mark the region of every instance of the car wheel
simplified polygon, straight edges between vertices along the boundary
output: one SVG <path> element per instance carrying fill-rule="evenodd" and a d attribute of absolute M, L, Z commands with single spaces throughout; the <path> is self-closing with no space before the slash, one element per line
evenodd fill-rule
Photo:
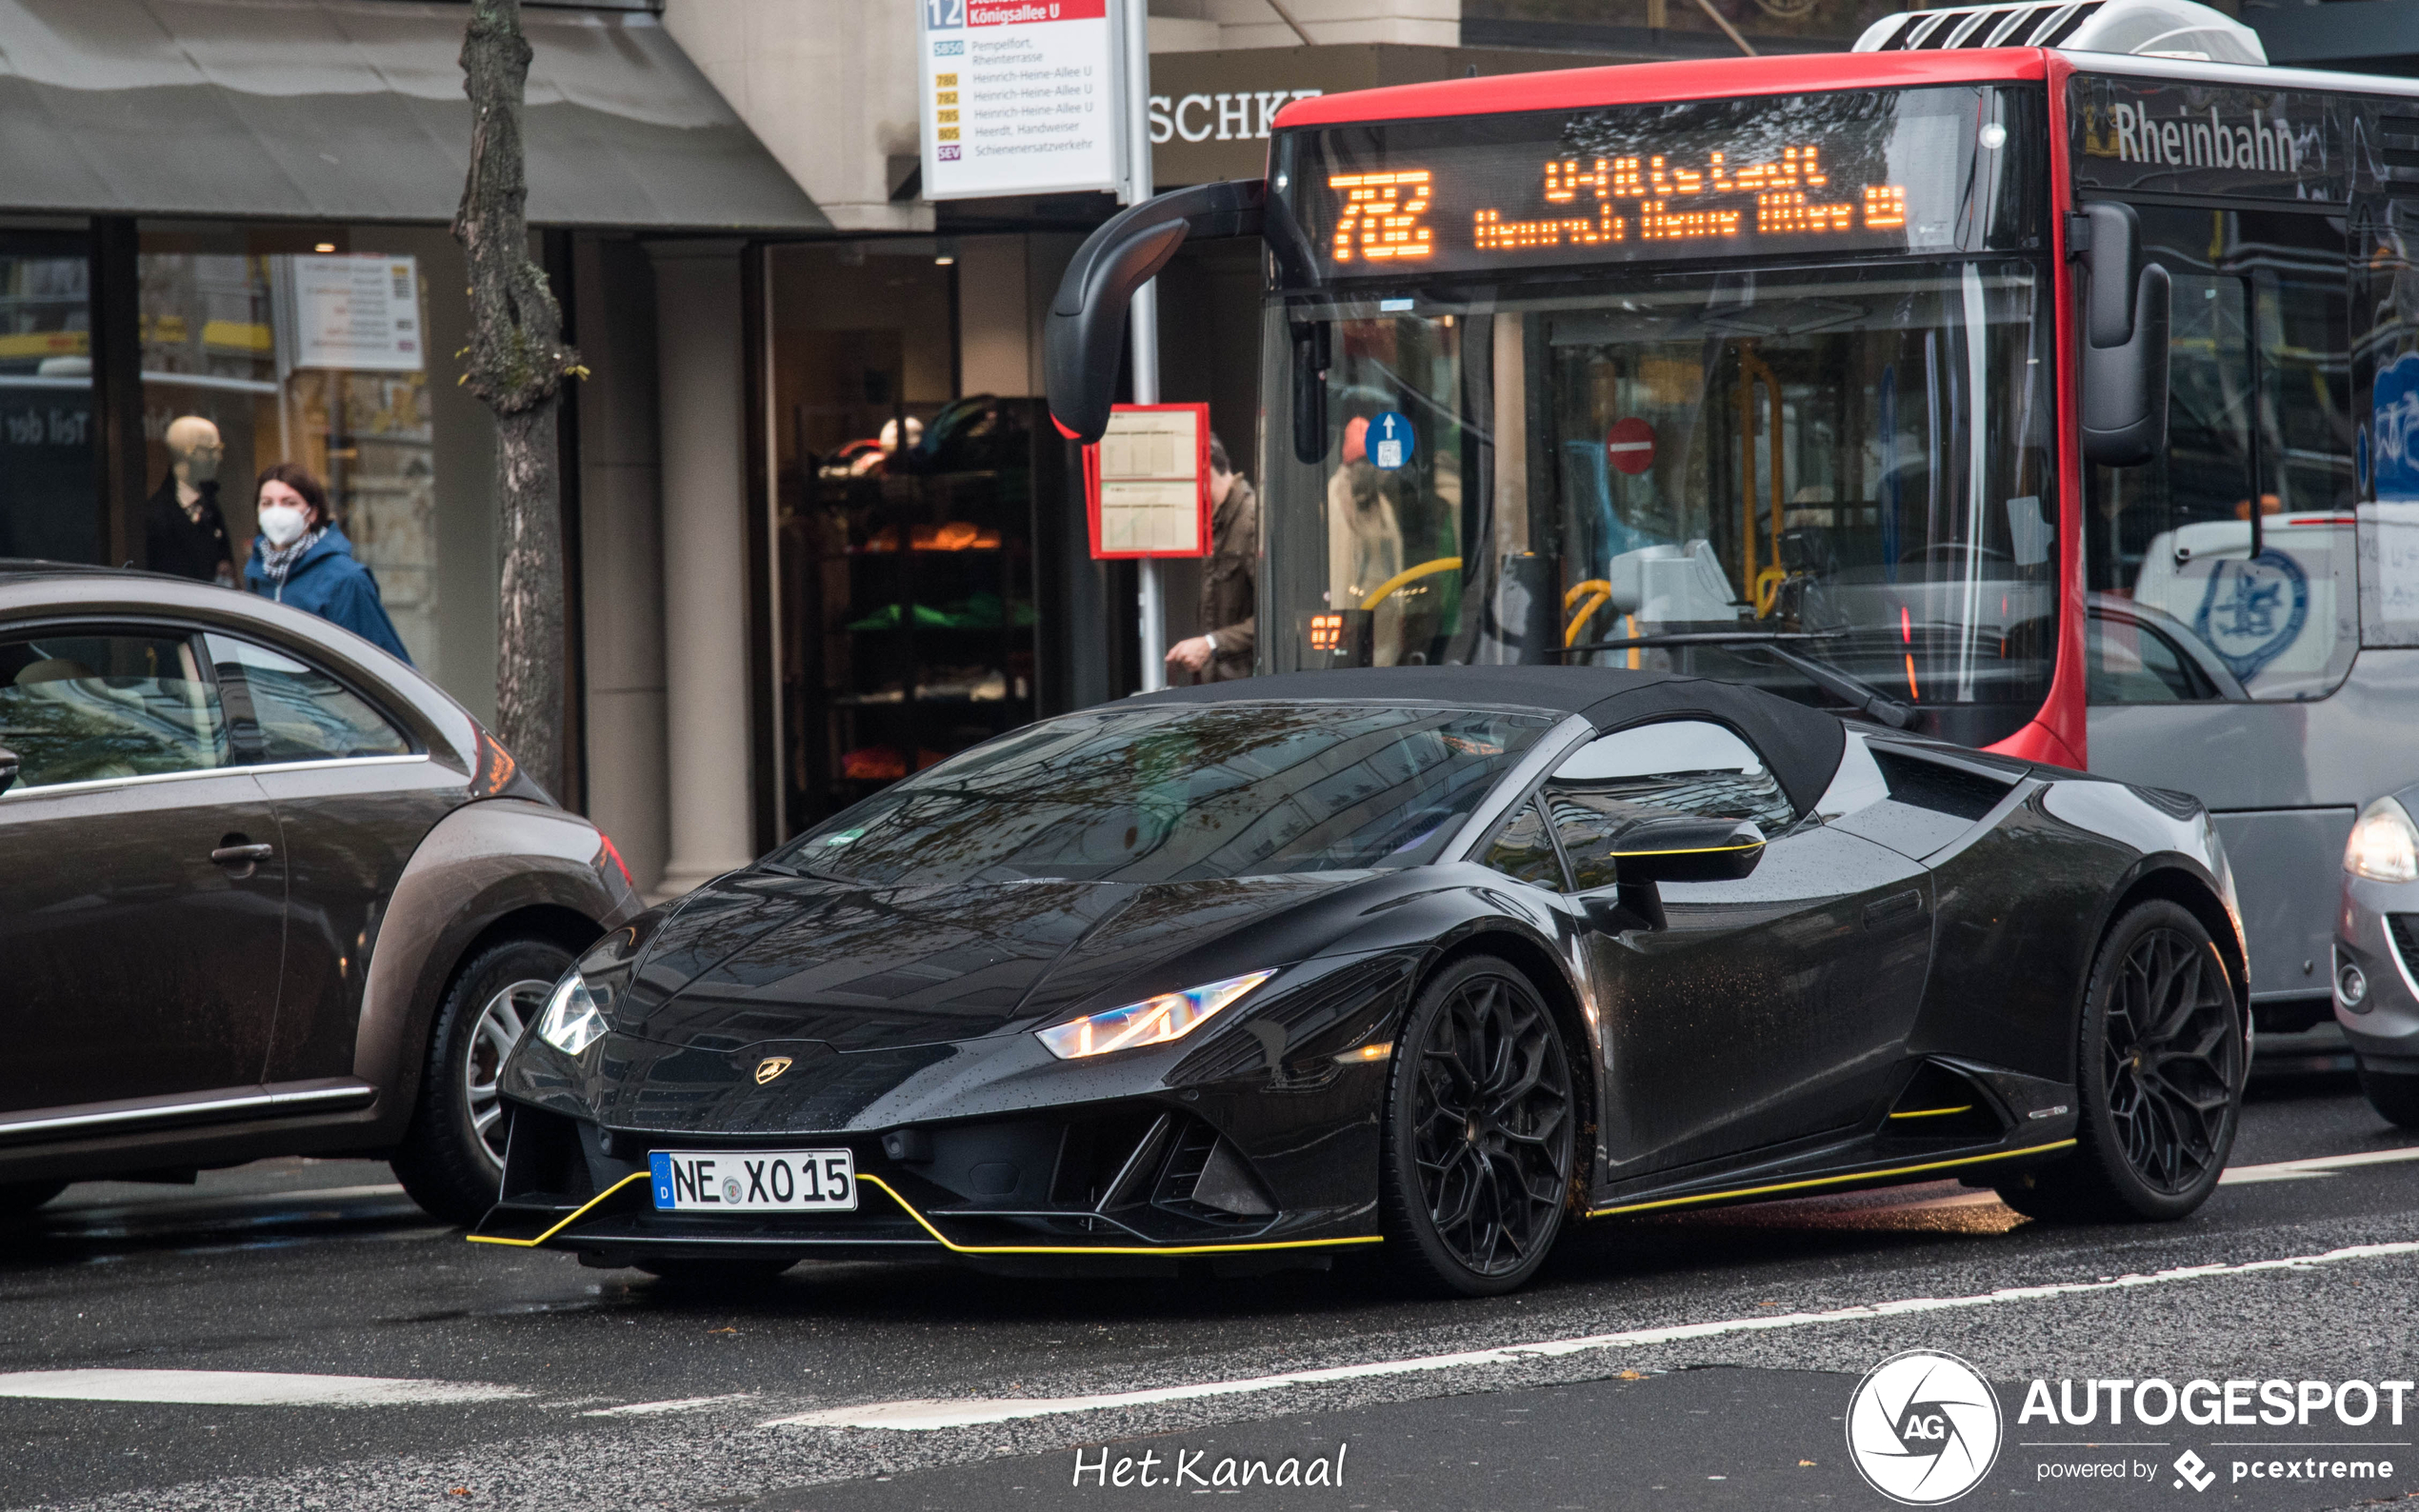
<path fill-rule="evenodd" d="M 655 1278 L 667 1287 L 687 1290 L 717 1290 L 743 1289 L 768 1284 L 795 1265 L 795 1258 L 673 1258 L 645 1259 L 634 1262 L 635 1267 Z"/>
<path fill-rule="evenodd" d="M 2034 1218 L 2080 1222 L 2170 1220 L 2189 1214 L 2211 1193 L 2222 1172 L 2236 1131 L 2245 1063 L 2242 1011 L 2209 932 L 2188 910 L 2170 902 L 2153 901 L 2131 909 L 2109 930 L 2095 961 L 2083 1015 L 2078 1057 L 2080 1106 L 2076 1148 L 2067 1159 L 2013 1178 L 1997 1188 L 2008 1204 Z"/>
<path fill-rule="evenodd" d="M 30 1213 L 59 1195 L 69 1184 L 63 1181 L 39 1181 L 0 1184 L 0 1220 L 17 1218 Z"/>
<path fill-rule="evenodd" d="M 414 1201 L 435 1216 L 465 1225 L 477 1222 L 498 1199 L 507 1130 L 497 1082 L 505 1058 L 573 960 L 571 952 L 550 941 L 516 938 L 485 948 L 460 970 L 435 1016 L 411 1124 L 390 1161 L 398 1179 Z"/>
<path fill-rule="evenodd" d="M 1497 958 L 1477 955 L 1453 964 L 1421 992 L 1396 1042 L 1387 1104 L 1381 1171 L 1381 1211 L 1388 1268 L 1414 1289 L 1476 1296 L 1505 1293 L 1526 1283 L 1543 1263 L 1566 1218 L 1574 1155 L 1574 1105 L 1569 1055 L 1561 1030 L 1537 988 L 1516 968 Z"/>
<path fill-rule="evenodd" d="M 2380 1071 L 2362 1062 L 2358 1065 L 2358 1076 L 2363 1092 L 2374 1110 L 2389 1122 L 2404 1128 L 2419 1128 L 2419 1074 Z"/>

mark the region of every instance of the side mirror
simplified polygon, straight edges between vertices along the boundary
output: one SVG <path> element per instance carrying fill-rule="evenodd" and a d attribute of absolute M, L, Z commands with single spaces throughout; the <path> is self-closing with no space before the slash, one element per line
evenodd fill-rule
<path fill-rule="evenodd" d="M 1750 875 L 1758 866 L 1767 842 L 1763 832 L 1752 822 L 1675 816 L 1644 821 L 1622 833 L 1612 855 L 1621 885 L 1667 882 L 1709 882 L 1737 880 Z"/>
<path fill-rule="evenodd" d="M 2166 269 L 2158 265 L 2143 266 L 2138 215 L 2129 205 L 2093 202 L 2073 224 L 2084 233 L 2073 239 L 2086 264 L 2088 281 L 2084 340 L 2081 428 L 2084 455 L 2088 462 L 2111 467 L 2144 465 L 2167 449 L 2171 283 Z"/>
<path fill-rule="evenodd" d="M 1227 237 L 1260 234 L 1266 195 L 1264 179 L 1210 184 L 1159 195 L 1122 210 L 1089 236 L 1067 268 L 1046 322 L 1044 361 L 1046 388 L 1051 415 L 1065 434 L 1087 445 L 1098 441 L 1106 429 L 1113 403 L 1128 312 L 1134 291 L 1159 272 L 1190 235 Z"/>
<path fill-rule="evenodd" d="M 21 769 L 20 759 L 15 752 L 5 747 L 0 747 L 0 792 L 4 792 L 15 784 Z"/>

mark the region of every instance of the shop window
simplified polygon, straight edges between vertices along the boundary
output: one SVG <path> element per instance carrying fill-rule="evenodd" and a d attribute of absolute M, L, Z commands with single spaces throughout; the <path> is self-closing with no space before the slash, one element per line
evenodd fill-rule
<path fill-rule="evenodd" d="M 97 562 L 103 552 L 96 486 L 89 253 L 82 235 L 0 232 L 0 556 Z"/>
<path fill-rule="evenodd" d="M 775 249 L 770 306 L 778 427 L 777 455 L 787 806 L 792 824 L 810 823 L 950 754 L 1031 720 L 1035 707 L 1034 499 L 1058 498 L 1063 483 L 1036 482 L 1036 453 L 1047 463 L 1061 448 L 1034 444 L 1035 428 L 1048 428 L 1036 400 L 956 393 L 950 320 L 954 274 L 928 241 Z"/>
<path fill-rule="evenodd" d="M 2357 645 L 2349 372 L 2344 311 L 2345 241 L 2340 224 L 2321 216 L 2154 208 L 2140 210 L 2148 256 L 2168 268 L 2173 287 L 2169 448 L 2140 468 L 2090 468 L 2087 498 L 2087 561 L 2091 587 L 2155 611 L 2168 633 L 2192 642 L 2179 665 L 2215 661 L 2259 700 L 2322 697 L 2343 679 Z M 2192 684 L 2109 673 L 2089 685 L 2096 701 L 2135 702 Z"/>
<path fill-rule="evenodd" d="M 224 518 L 232 580 L 239 581 L 255 528 L 251 482 L 261 468 L 277 462 L 297 463 L 324 480 L 338 526 L 373 574 L 400 637 L 417 664 L 433 667 L 439 652 L 437 459 L 430 378 L 429 284 L 424 233 L 405 231 L 413 250 L 388 249 L 373 238 L 291 228 L 162 224 L 142 229 L 138 263 L 146 537 L 180 505 L 190 514 L 198 493 L 210 496 Z M 196 466 L 196 441 L 218 451 Z"/>

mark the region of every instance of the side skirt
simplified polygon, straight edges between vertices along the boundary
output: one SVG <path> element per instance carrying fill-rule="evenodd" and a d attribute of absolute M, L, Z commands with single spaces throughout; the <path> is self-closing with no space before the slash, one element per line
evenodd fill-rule
<path fill-rule="evenodd" d="M 2034 1157 L 2053 1155 L 2074 1147 L 2076 1140 L 2069 1137 L 2011 1149 L 1997 1148 L 1869 1162 L 1799 1175 L 1766 1174 L 1760 1179 L 1700 1179 L 1658 1191 L 1650 1188 L 1590 1207 L 1586 1216 L 1592 1218 L 1692 1206 L 1753 1202 L 1869 1186 L 1902 1184 Z"/>

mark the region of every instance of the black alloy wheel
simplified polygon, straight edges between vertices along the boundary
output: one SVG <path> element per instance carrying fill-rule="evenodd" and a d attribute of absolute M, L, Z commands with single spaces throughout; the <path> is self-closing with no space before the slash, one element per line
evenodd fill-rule
<path fill-rule="evenodd" d="M 537 1018 L 553 985 L 572 966 L 572 952 L 551 940 L 506 939 L 480 950 L 457 974 L 436 1014 L 422 1069 L 412 1122 L 390 1163 L 408 1194 L 432 1215 L 458 1224 L 473 1224 L 498 1201 L 506 1127 L 496 1080 L 511 1044 Z"/>
<path fill-rule="evenodd" d="M 2059 1164 L 2018 1176 L 1999 1188 L 2004 1201 L 2030 1217 L 2074 1221 L 2167 1220 L 2189 1215 L 2215 1189 L 2236 1133 L 2246 1062 L 2244 1021 L 2232 983 L 2206 927 L 2179 904 L 2156 900 L 2128 910 L 2104 940 L 2087 995 L 2077 1064 L 2082 1079 L 2076 1151 Z"/>
<path fill-rule="evenodd" d="M 1526 1283 L 1543 1263 L 1562 1226 L 1570 1199 L 1576 1121 L 1569 1056 L 1563 1032 L 1539 991 L 1517 968 L 1495 957 L 1472 956 L 1452 964 L 1425 988 L 1407 1019 L 1392 1056 L 1381 1184 L 1381 1207 L 1389 1268 L 1418 1289 L 1482 1296 L 1507 1292 Z"/>

